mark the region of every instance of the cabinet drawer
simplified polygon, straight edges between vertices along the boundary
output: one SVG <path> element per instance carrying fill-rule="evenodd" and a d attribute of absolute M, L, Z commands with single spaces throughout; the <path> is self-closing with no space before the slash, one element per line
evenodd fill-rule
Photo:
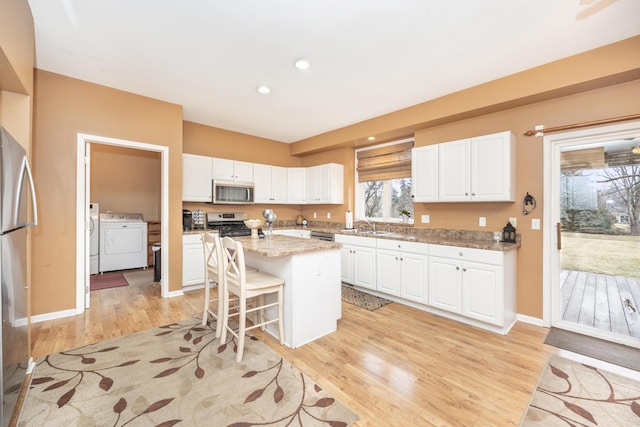
<path fill-rule="evenodd" d="M 198 233 L 194 234 L 184 234 L 182 238 L 183 245 L 184 244 L 194 244 L 201 243 L 202 241 L 202 235 L 201 233 Z"/>
<path fill-rule="evenodd" d="M 424 255 L 429 255 L 429 244 L 425 243 L 412 242 L 396 240 L 386 239 L 377 239 L 377 248 L 397 251 L 414 253 Z"/>
<path fill-rule="evenodd" d="M 350 235 L 336 234 L 335 237 L 335 241 L 341 243 L 351 245 L 375 248 L 377 239 L 373 238 L 365 237 L 354 236 Z"/>
<path fill-rule="evenodd" d="M 464 261 L 471 261 L 496 265 L 503 265 L 503 253 L 499 251 L 494 251 L 472 248 L 439 245 L 431 244 L 429 250 L 429 254 L 432 256 L 436 256 Z"/>

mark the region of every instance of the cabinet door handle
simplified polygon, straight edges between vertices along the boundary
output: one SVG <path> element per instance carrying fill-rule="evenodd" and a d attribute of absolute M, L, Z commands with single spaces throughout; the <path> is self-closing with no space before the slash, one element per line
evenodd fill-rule
<path fill-rule="evenodd" d="M 459 271 L 460 269 L 460 267 L 458 266 L 456 266 L 456 270 Z"/>
<path fill-rule="evenodd" d="M 561 228 L 561 224 L 559 221 L 557 224 L 557 249 L 560 250 L 562 249 L 562 243 Z"/>
<path fill-rule="evenodd" d="M 463 268 L 462 271 L 465 272 L 468 270 L 465 268 Z"/>

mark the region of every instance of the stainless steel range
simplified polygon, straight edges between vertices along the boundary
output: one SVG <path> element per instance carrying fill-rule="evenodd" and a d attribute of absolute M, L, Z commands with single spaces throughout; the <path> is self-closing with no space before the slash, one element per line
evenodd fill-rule
<path fill-rule="evenodd" d="M 238 212 L 209 212 L 206 214 L 207 222 L 207 229 L 215 230 L 218 231 L 221 237 L 230 236 L 228 237 L 251 236 L 251 230 L 244 224 L 244 220 L 248 219 L 248 215 L 246 213 Z"/>

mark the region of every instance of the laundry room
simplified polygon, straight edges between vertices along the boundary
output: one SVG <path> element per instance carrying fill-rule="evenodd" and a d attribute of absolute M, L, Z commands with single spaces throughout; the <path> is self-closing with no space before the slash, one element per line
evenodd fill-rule
<path fill-rule="evenodd" d="M 126 278 L 139 272 L 138 277 L 154 281 L 153 268 L 154 263 L 153 244 L 160 243 L 161 181 L 161 153 L 97 143 L 92 143 L 89 150 L 90 156 L 90 248 L 89 253 L 91 281 L 91 291 L 95 290 L 128 285 Z"/>

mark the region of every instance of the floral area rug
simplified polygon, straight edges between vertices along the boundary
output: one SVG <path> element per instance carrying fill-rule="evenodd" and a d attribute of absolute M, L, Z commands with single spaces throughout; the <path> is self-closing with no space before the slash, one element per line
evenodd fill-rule
<path fill-rule="evenodd" d="M 382 298 L 357 290 L 350 286 L 342 284 L 342 301 L 349 303 L 368 310 L 373 311 L 392 302 L 393 301 L 383 298 Z"/>
<path fill-rule="evenodd" d="M 520 425 L 521 427 L 540 426 L 640 426 L 640 383 L 636 381 L 584 364 L 556 356 L 551 356 L 542 374 Z"/>
<path fill-rule="evenodd" d="M 38 360 L 18 425 L 22 427 L 31 426 L 227 426 L 350 426 L 359 417 L 330 396 L 289 363 L 254 337 L 246 339 L 243 362 L 235 363 L 236 341 L 228 341 L 226 345 L 221 345 L 210 325 L 201 326 L 198 318 L 47 356 Z"/>

